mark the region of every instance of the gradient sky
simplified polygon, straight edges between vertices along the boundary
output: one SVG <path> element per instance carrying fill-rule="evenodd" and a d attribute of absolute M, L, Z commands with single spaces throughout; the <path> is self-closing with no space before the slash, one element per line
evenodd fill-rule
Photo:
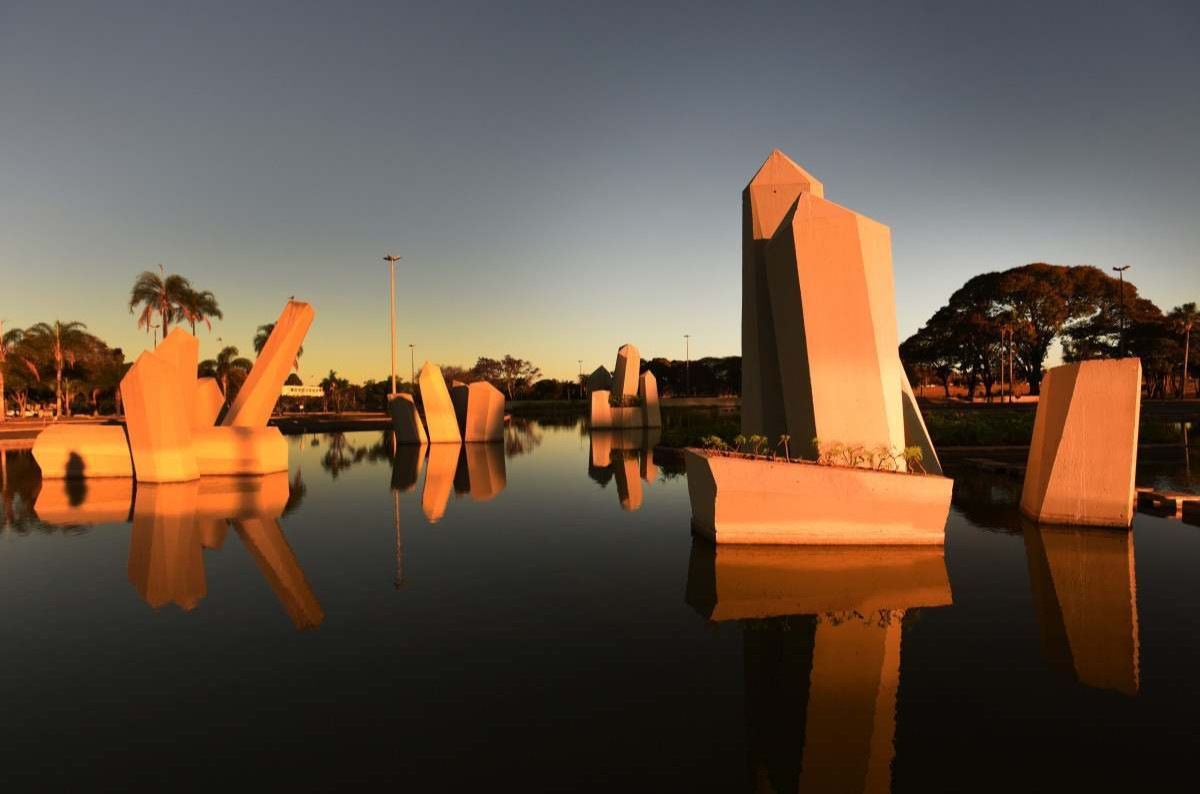
<path fill-rule="evenodd" d="M 772 148 L 778 146 L 825 183 L 826 197 L 892 226 L 899 334 L 910 334 L 970 275 L 1036 261 L 1132 266 L 1131 280 L 1164 310 L 1200 294 L 1200 3 L 592 3 L 106 2 L 0 1 L 0 316 L 10 328 L 53 318 L 79 320 L 133 357 L 148 343 L 125 306 L 135 274 L 161 263 L 217 294 L 227 319 L 201 334 L 203 356 L 215 353 L 218 335 L 249 353 L 254 326 L 274 319 L 290 294 L 311 301 L 318 311 L 300 368 L 307 381 L 334 369 L 355 380 L 387 375 L 388 365 L 386 252 L 402 254 L 398 293 L 401 373 L 408 374 L 408 342 L 417 344 L 417 360 L 469 364 L 479 355 L 518 354 L 557 378 L 613 362 L 617 346 L 631 340 L 647 355 L 683 356 L 687 332 L 693 358 L 740 352 L 740 191 Z"/>

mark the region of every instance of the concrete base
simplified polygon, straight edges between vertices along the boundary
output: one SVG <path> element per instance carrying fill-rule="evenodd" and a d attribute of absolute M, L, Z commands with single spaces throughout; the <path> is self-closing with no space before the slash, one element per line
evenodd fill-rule
<path fill-rule="evenodd" d="M 288 471 L 288 453 L 286 441 L 278 429 L 274 427 L 233 427 L 217 426 L 208 428 L 196 429 L 193 434 L 193 446 L 201 475 L 261 475 Z"/>
<path fill-rule="evenodd" d="M 78 526 L 112 523 L 122 523 L 130 520 L 133 501 L 134 484 L 131 477 L 126 476 L 121 478 L 110 477 L 79 479 L 44 479 L 35 501 L 34 510 L 40 520 L 55 525 Z"/>
<path fill-rule="evenodd" d="M 118 425 L 89 425 L 68 424 L 50 426 L 41 432 L 35 440 L 32 452 L 44 479 L 114 477 L 133 477 L 133 467 L 130 451 L 124 428 Z"/>
<path fill-rule="evenodd" d="M 806 545 L 943 545 L 953 483 L 949 478 L 800 463 L 777 462 L 711 454 L 703 450 L 687 449 L 685 457 L 694 532 L 718 543 Z"/>

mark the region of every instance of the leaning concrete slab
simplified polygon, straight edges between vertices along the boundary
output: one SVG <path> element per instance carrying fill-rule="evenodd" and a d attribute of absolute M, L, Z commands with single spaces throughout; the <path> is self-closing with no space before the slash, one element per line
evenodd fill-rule
<path fill-rule="evenodd" d="M 300 348 L 315 315 L 312 305 L 297 301 L 289 301 L 279 317 L 267 342 L 222 421 L 225 427 L 261 427 L 265 426 L 278 400 L 287 377 L 293 366 Z"/>
<path fill-rule="evenodd" d="M 424 425 L 411 395 L 399 393 L 390 395 L 388 399 L 388 409 L 396 436 L 397 445 L 424 445 L 428 443 L 428 438 Z"/>
<path fill-rule="evenodd" d="M 1097 360 L 1065 365 L 1049 370 L 1043 378 L 1020 504 L 1022 514 L 1040 523 L 1103 526 L 1130 526 L 1134 510 L 1134 477 L 1136 465 L 1141 391 L 1141 359 L 1133 358 L 1118 360 Z"/>
<path fill-rule="evenodd" d="M 249 551 L 259 569 L 297 629 L 315 628 L 323 621 L 324 613 L 291 548 L 283 534 L 278 519 L 265 517 L 237 518 L 232 524 Z"/>
<path fill-rule="evenodd" d="M 133 476 L 133 465 L 125 429 L 118 425 L 51 425 L 41 432 L 35 440 L 32 453 L 44 479 L 72 478 L 129 477 Z"/>
<path fill-rule="evenodd" d="M 464 440 L 468 442 L 491 442 L 502 441 L 504 436 L 504 418 L 505 396 L 488 382 L 475 382 L 467 386 L 468 396 L 466 410 Z"/>
<path fill-rule="evenodd" d="M 139 482 L 158 483 L 181 482 L 195 479 L 200 476 L 192 441 L 192 415 L 184 412 L 185 407 L 178 395 L 180 377 L 176 367 L 167 360 L 152 352 L 146 351 L 141 354 L 119 385 L 126 416 L 126 428 L 136 477 Z"/>
<path fill-rule="evenodd" d="M 453 403 L 439 367 L 427 361 L 422 368 L 418 376 L 420 394 L 425 414 L 428 438 L 430 443 L 461 443 L 461 436 Z"/>

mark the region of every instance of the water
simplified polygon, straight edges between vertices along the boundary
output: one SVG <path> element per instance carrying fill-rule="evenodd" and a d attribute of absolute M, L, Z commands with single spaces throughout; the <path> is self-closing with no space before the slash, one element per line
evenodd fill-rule
<path fill-rule="evenodd" d="M 713 548 L 691 538 L 685 477 L 625 447 L 639 442 L 606 435 L 594 449 L 579 428 L 522 423 L 510 427 L 504 450 L 438 451 L 422 465 L 407 449 L 394 462 L 382 433 L 293 437 L 290 474 L 252 488 L 234 480 L 138 491 L 132 523 L 128 490 L 91 481 L 84 490 L 38 480 L 26 453 L 8 453 L 0 563 L 2 777 L 7 787 L 194 788 L 252 784 L 308 790 L 374 783 L 432 789 L 719 791 L 868 790 L 925 791 L 1157 788 L 1193 766 L 1200 657 L 1200 527 L 1138 514 L 1132 532 L 1040 530 L 1023 525 L 1015 511 L 1016 486 L 1002 478 L 959 471 L 945 553 L 797 550 L 767 553 Z M 1179 463 L 1145 465 L 1138 478 L 1195 485 Z M 45 519 L 101 524 L 55 527 Z"/>

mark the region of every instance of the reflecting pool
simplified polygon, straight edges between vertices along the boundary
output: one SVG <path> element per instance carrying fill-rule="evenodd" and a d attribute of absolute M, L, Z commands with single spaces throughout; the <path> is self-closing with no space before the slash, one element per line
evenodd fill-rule
<path fill-rule="evenodd" d="M 1200 694 L 1200 527 L 1138 513 L 1132 532 L 1035 527 L 1015 510 L 1020 486 L 1000 476 L 950 469 L 957 484 L 945 550 L 715 547 L 690 536 L 687 485 L 679 466 L 653 455 L 653 434 L 588 433 L 579 425 L 513 421 L 503 443 L 393 448 L 387 433 L 372 432 L 290 437 L 290 472 L 261 479 L 211 478 L 185 485 L 137 486 L 125 481 L 42 482 L 27 451 L 3 454 L 0 559 L 4 776 L 8 787 L 181 788 L 251 785 L 326 790 L 374 782 L 423 790 L 770 791 L 942 791 L 1155 788 L 1192 769 Z M 1195 488 L 1197 481 L 1181 460 L 1143 464 L 1138 482 Z"/>

